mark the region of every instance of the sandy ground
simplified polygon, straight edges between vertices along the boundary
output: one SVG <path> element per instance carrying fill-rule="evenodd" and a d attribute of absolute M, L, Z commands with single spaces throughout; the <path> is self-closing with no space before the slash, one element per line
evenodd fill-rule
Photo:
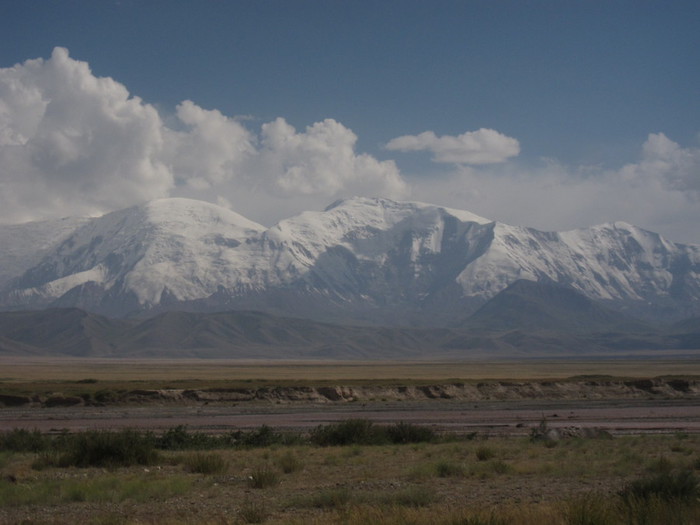
<path fill-rule="evenodd" d="M 323 405 L 306 404 L 300 405 L 247 404 L 229 405 L 93 407 L 7 408 L 0 409 L 0 431 L 16 428 L 37 429 L 43 432 L 78 431 L 93 429 L 118 429 L 125 428 L 162 430 L 185 424 L 190 431 L 223 432 L 255 428 L 265 424 L 277 429 L 301 430 L 349 418 L 365 418 L 378 423 L 393 423 L 401 421 L 430 426 L 446 431 L 487 433 L 494 435 L 525 435 L 545 417 L 549 427 L 594 427 L 604 429 L 613 434 L 661 433 L 685 432 L 700 433 L 700 401 L 689 399 L 675 400 L 557 401 L 515 401 L 473 402 L 436 400 L 417 402 Z"/>

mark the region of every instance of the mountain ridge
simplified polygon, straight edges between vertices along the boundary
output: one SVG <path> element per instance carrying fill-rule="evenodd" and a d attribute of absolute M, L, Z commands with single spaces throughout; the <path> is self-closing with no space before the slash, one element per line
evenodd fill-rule
<path fill-rule="evenodd" d="M 671 243 L 657 234 L 620 222 L 564 232 L 548 232 L 491 221 L 465 211 L 422 203 L 373 198 L 354 198 L 337 201 L 323 211 L 302 213 L 267 228 L 217 205 L 186 199 L 162 199 L 77 223 L 74 232 L 59 237 L 56 245 L 42 252 L 39 262 L 29 257 L 26 270 L 5 284 L 0 295 L 0 306 L 6 310 L 73 306 L 113 317 L 150 316 L 170 310 L 209 312 L 225 310 L 259 310 L 276 315 L 306 318 L 319 321 L 401 326 L 449 326 L 477 310 L 517 280 L 556 282 L 626 315 L 676 320 L 700 314 L 700 246 Z"/>
<path fill-rule="evenodd" d="M 653 356 L 695 355 L 700 348 L 700 334 L 694 319 L 665 326 L 651 326 L 631 321 L 613 312 L 613 319 L 604 317 L 611 311 L 574 291 L 551 284 L 518 281 L 501 292 L 459 326 L 448 328 L 409 328 L 330 324 L 304 319 L 273 316 L 267 313 L 251 311 L 233 311 L 209 313 L 170 311 L 145 319 L 112 319 L 74 308 L 56 308 L 33 311 L 0 312 L 0 356 L 115 357 L 306 359 L 460 359 L 480 357 L 501 358 L 537 358 Z M 560 322 L 560 318 L 571 319 L 584 316 L 584 324 Z M 534 305 L 539 307 L 527 309 L 519 306 Z M 517 298 L 514 309 L 511 300 Z"/>

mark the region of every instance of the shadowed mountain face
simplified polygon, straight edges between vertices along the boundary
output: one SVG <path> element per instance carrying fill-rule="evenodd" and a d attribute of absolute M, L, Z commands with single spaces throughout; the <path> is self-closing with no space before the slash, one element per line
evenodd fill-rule
<path fill-rule="evenodd" d="M 666 328 L 649 326 L 630 319 L 573 291 L 554 284 L 517 281 L 488 302 L 474 314 L 454 328 L 385 328 L 366 326 L 336 325 L 301 319 L 278 317 L 259 312 L 241 311 L 210 313 L 166 312 L 144 320 L 109 319 L 74 308 L 0 313 L 0 355 L 33 355 L 123 357 L 164 357 L 349 359 L 507 357 L 619 356 L 627 354 L 668 355 L 668 350 L 687 351 L 700 349 L 700 331 L 695 318 Z"/>
<path fill-rule="evenodd" d="M 503 331 L 516 330 L 532 332 L 543 330 L 555 331 L 565 333 L 590 333 L 614 331 L 621 332 L 642 332 L 650 330 L 648 324 L 630 318 L 598 303 L 573 290 L 551 282 L 540 283 L 519 279 L 497 295 L 466 320 L 465 326 L 483 330 Z"/>
<path fill-rule="evenodd" d="M 185 199 L 163 199 L 93 219 L 61 222 L 53 237 L 48 224 L 0 227 L 0 238 L 6 242 L 6 268 L 0 272 L 0 307 L 6 310 L 75 307 L 111 317 L 146 317 L 169 311 L 213 312 L 231 310 L 254 310 L 280 316 L 343 324 L 438 327 L 454 326 L 518 281 L 553 282 L 616 311 L 651 319 L 674 320 L 700 315 L 700 246 L 676 245 L 655 234 L 624 223 L 607 224 L 586 229 L 557 233 L 506 225 L 462 211 L 427 204 L 358 198 L 338 202 L 322 212 L 306 212 L 266 228 L 229 210 L 207 203 Z M 500 299 L 505 302 L 528 299 L 527 309 L 539 309 L 538 320 L 543 324 L 548 301 L 561 305 L 582 300 L 544 291 L 535 293 L 515 290 Z M 610 316 L 579 304 L 579 319 L 564 319 L 550 308 L 549 322 L 583 330 Z M 24 230 L 42 243 L 19 242 Z"/>

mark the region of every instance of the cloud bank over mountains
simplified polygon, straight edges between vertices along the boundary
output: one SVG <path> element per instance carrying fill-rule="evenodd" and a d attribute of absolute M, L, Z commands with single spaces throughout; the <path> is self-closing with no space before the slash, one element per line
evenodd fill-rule
<path fill-rule="evenodd" d="M 0 223 L 11 223 L 73 215 L 96 215 L 160 197 L 185 196 L 218 202 L 266 225 L 304 209 L 320 209 L 337 198 L 353 196 L 384 196 L 389 198 L 422 200 L 469 210 L 490 218 L 548 229 L 562 229 L 621 219 L 658 231 L 678 241 L 700 242 L 696 226 L 700 219 L 700 147 L 683 148 L 660 132 L 650 134 L 643 146 L 638 160 L 615 169 L 567 167 L 546 158 L 533 167 L 518 161 L 522 142 L 496 130 L 484 128 L 454 136 L 440 136 L 431 131 L 389 139 L 380 151 L 396 153 L 396 161 L 357 151 L 357 135 L 332 117 L 298 130 L 281 117 L 255 128 L 247 122 L 186 100 L 178 104 L 174 115 L 165 115 L 112 78 L 95 77 L 87 63 L 70 57 L 68 50 L 57 47 L 49 59 L 34 59 L 0 70 Z M 398 166 L 406 159 L 402 152 L 429 152 L 437 165 L 433 174 L 402 173 Z"/>

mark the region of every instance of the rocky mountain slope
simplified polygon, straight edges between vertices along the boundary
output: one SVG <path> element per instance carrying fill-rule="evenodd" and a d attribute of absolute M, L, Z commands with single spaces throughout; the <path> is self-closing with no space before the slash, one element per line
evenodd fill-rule
<path fill-rule="evenodd" d="M 110 316 L 151 316 L 167 310 L 212 311 L 252 309 L 279 315 L 345 323 L 408 326 L 449 326 L 464 319 L 517 280 L 555 282 L 618 311 L 641 317 L 680 319 L 700 314 L 700 246 L 674 244 L 655 234 L 621 222 L 561 233 L 547 232 L 490 221 L 467 212 L 427 204 L 363 198 L 338 201 L 323 212 L 305 212 L 267 229 L 229 210 L 207 203 L 185 199 L 165 199 L 76 223 L 71 235 L 56 235 L 57 244 L 26 259 L 26 270 L 4 285 L 0 300 L 4 310 L 55 307 L 75 307 Z M 22 237 L 21 228 L 33 225 L 21 225 L 7 240 L 10 250 Z M 16 258 L 5 275 L 18 274 Z"/>
<path fill-rule="evenodd" d="M 273 316 L 262 312 L 239 311 L 209 313 L 187 312 L 165 312 L 146 319 L 112 319 L 74 308 L 56 308 L 34 311 L 0 312 L 0 355 L 34 355 L 116 357 L 184 357 L 316 359 L 398 359 L 496 357 L 570 357 L 643 355 L 668 357 L 693 354 L 700 350 L 697 326 L 691 321 L 665 326 L 656 326 L 632 320 L 608 309 L 572 290 L 547 283 L 517 281 L 490 300 L 472 316 L 451 328 L 385 327 L 337 325 L 304 319 Z"/>

